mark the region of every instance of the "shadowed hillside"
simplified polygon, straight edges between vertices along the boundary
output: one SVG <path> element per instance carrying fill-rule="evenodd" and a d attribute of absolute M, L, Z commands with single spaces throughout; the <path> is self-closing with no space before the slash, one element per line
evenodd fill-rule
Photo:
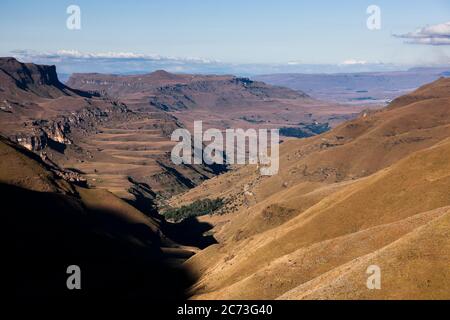
<path fill-rule="evenodd" d="M 163 230 L 167 229 L 165 222 L 146 216 L 108 191 L 97 189 L 87 189 L 68 182 L 58 176 L 53 168 L 48 166 L 32 153 L 1 137 L 0 142 L 0 186 L 3 202 L 3 214 L 6 218 L 8 237 L 13 240 L 15 261 L 15 293 L 17 297 L 31 297 L 35 299 L 74 297 L 94 299 L 110 297 L 131 299 L 140 298 L 164 300 L 181 299 L 185 296 L 185 288 L 192 281 L 190 275 L 179 264 L 195 252 L 196 248 L 179 245 L 164 235 Z M 70 264 L 81 267 L 81 290 L 69 291 L 66 286 L 67 268 Z"/>

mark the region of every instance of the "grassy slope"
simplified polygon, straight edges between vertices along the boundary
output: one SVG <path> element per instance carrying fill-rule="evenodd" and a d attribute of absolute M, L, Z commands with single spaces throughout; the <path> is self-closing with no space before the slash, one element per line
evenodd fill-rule
<path fill-rule="evenodd" d="M 345 124 L 322 136 L 301 141 L 290 141 L 282 146 L 282 168 L 279 175 L 262 180 L 253 187 L 256 204 L 244 205 L 235 213 L 217 223 L 216 232 L 222 244 L 210 247 L 190 259 L 185 265 L 201 277 L 191 291 L 195 298 L 274 298 L 358 258 L 375 252 L 406 236 L 447 212 L 443 208 L 450 205 L 450 164 L 449 160 L 450 148 L 450 102 L 448 98 L 450 91 L 450 80 L 444 79 L 433 84 L 438 89 L 432 94 L 434 86 L 426 86 L 426 96 L 423 88 L 412 95 L 421 97 L 408 104 L 396 102 L 385 110 L 367 115 Z M 439 270 L 442 262 L 450 263 L 448 256 L 442 255 L 442 261 L 420 269 L 414 274 L 418 284 L 431 280 L 430 285 L 417 292 L 416 297 L 432 297 L 431 291 L 450 286 L 448 275 L 443 275 L 444 284 L 434 280 L 433 270 Z M 321 148 L 319 144 L 340 136 L 338 146 Z M 242 181 L 254 173 L 247 168 L 236 174 Z M 219 191 L 225 183 L 220 177 L 209 182 Z M 267 216 L 267 209 L 275 206 L 291 210 L 279 210 Z M 341 297 L 337 291 L 329 291 L 327 297 Z M 401 297 L 401 292 L 387 294 L 385 298 Z M 441 245 L 448 245 L 449 237 L 441 236 Z M 195 189 L 184 197 L 194 197 Z M 429 242 L 430 252 L 437 250 Z M 227 174 L 222 179 L 230 179 L 233 175 Z M 291 212 L 288 216 L 283 216 L 282 212 Z M 349 293 L 346 298 L 357 298 Z M 448 292 L 439 296 L 448 298 Z M 298 293 L 288 297 L 301 297 Z M 324 173 L 323 168 L 333 168 Z"/>

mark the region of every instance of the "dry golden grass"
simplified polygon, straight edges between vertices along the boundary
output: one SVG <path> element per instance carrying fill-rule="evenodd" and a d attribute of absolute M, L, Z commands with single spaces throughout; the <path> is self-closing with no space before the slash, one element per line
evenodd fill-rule
<path fill-rule="evenodd" d="M 282 295 L 279 299 L 428 299 L 450 299 L 450 263 L 450 211 L 448 207 L 442 210 L 446 213 L 431 221 L 389 245 L 381 249 L 352 261 L 333 270 Z M 378 265 L 381 271 L 382 281 L 380 290 L 367 290 L 366 283 L 367 278 L 366 271 L 368 265 Z"/>
<path fill-rule="evenodd" d="M 184 264 L 200 278 L 191 290 L 194 299 L 342 298 L 348 299 L 397 298 L 449 298 L 450 287 L 448 271 L 450 260 L 448 247 L 450 238 L 444 227 L 448 224 L 450 196 L 450 101 L 447 97 L 450 90 L 450 80 L 442 79 L 433 84 L 438 88 L 432 95 L 432 87 L 426 86 L 427 95 L 408 104 L 392 106 L 380 111 L 363 115 L 321 136 L 302 140 L 289 140 L 281 146 L 281 171 L 276 176 L 257 179 L 255 168 L 247 167 L 211 180 L 172 201 L 183 203 L 199 197 L 227 196 L 236 203 L 236 211 L 219 217 L 205 217 L 201 219 L 217 225 L 214 230 L 220 244 L 209 247 L 191 258 Z M 381 291 L 369 292 L 365 285 L 367 277 L 365 270 L 371 264 L 379 264 L 387 282 Z M 250 186 L 252 202 L 247 201 L 243 193 L 245 183 Z M 416 250 L 421 253 L 420 259 L 409 258 L 408 253 Z M 432 241 L 408 240 L 425 238 L 423 229 Z M 399 256 L 406 260 L 390 266 Z M 422 87 L 413 96 L 423 92 Z"/>

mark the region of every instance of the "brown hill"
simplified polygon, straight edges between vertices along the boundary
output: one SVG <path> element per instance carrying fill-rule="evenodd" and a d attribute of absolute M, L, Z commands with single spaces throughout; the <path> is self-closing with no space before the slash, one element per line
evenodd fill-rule
<path fill-rule="evenodd" d="M 253 299 L 296 298 L 449 298 L 450 278 L 448 249 L 450 238 L 445 228 L 448 223 L 450 199 L 450 168 L 449 164 L 450 144 L 450 79 L 442 79 L 394 102 L 390 107 L 377 112 L 369 112 L 322 135 L 302 140 L 289 140 L 281 145 L 280 171 L 278 175 L 260 178 L 254 168 L 246 167 L 211 180 L 172 201 L 175 206 L 203 197 L 226 197 L 229 202 L 224 214 L 201 219 L 215 225 L 215 236 L 220 242 L 192 257 L 185 265 L 200 277 L 191 290 L 194 298 Z M 370 264 L 379 265 L 388 282 L 378 291 L 369 291 L 365 285 L 368 276 L 365 271 Z M 426 236 L 431 240 L 421 242 Z"/>
<path fill-rule="evenodd" d="M 67 82 L 69 86 L 87 91 L 97 91 L 104 92 L 111 96 L 118 98 L 125 99 L 132 94 L 140 94 L 155 98 L 151 102 L 158 107 L 158 99 L 164 100 L 177 93 L 189 95 L 212 93 L 216 95 L 216 100 L 225 99 L 219 95 L 228 91 L 232 91 L 231 96 L 245 95 L 240 98 L 244 99 L 252 96 L 293 99 L 298 98 L 307 98 L 306 94 L 281 87 L 270 86 L 262 82 L 258 82 L 252 81 L 246 78 L 241 78 L 229 75 L 203 75 L 173 74 L 163 70 L 159 70 L 148 74 L 140 75 L 108 75 L 95 73 L 87 74 L 83 74 L 77 73 L 73 74 Z M 177 106 L 168 104 L 167 107 L 176 110 Z"/>
<path fill-rule="evenodd" d="M 165 71 L 160 70 L 144 75 L 131 75 L 127 76 L 102 74 L 98 73 L 73 73 L 67 82 L 68 86 L 86 91 L 95 91 L 105 93 L 110 96 L 118 98 L 122 97 L 126 94 L 134 94 L 139 93 L 145 90 L 150 91 L 155 90 L 159 87 L 172 84 L 183 84 L 191 81 L 192 76 L 186 75 L 177 75 L 169 73 Z"/>

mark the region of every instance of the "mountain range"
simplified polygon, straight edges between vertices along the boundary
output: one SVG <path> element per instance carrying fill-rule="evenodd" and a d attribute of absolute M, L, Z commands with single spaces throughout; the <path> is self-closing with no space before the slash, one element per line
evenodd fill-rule
<path fill-rule="evenodd" d="M 22 297 L 74 296 L 78 294 L 66 290 L 66 267 L 76 262 L 83 271 L 83 297 L 105 297 L 164 299 L 450 299 L 450 78 L 441 78 L 414 91 L 396 98 L 385 107 L 324 102 L 304 92 L 235 76 L 180 75 L 159 71 L 148 74 L 123 76 L 94 74 L 74 74 L 65 85 L 59 81 L 54 67 L 21 63 L 12 58 L 0 58 L 0 180 L 8 228 L 16 253 L 16 294 Z M 206 127 L 302 128 L 312 124 L 329 124 L 328 131 L 301 139 L 284 137 L 280 145 L 280 171 L 274 176 L 261 176 L 257 166 L 175 165 L 170 161 L 171 133 L 177 128 L 191 128 L 193 120 L 203 120 Z M 381 288 L 372 290 L 367 287 L 368 271 L 374 265 L 381 271 Z M 169 215 L 190 213 L 174 222 Z M 205 209 L 205 199 L 216 206 Z"/>

